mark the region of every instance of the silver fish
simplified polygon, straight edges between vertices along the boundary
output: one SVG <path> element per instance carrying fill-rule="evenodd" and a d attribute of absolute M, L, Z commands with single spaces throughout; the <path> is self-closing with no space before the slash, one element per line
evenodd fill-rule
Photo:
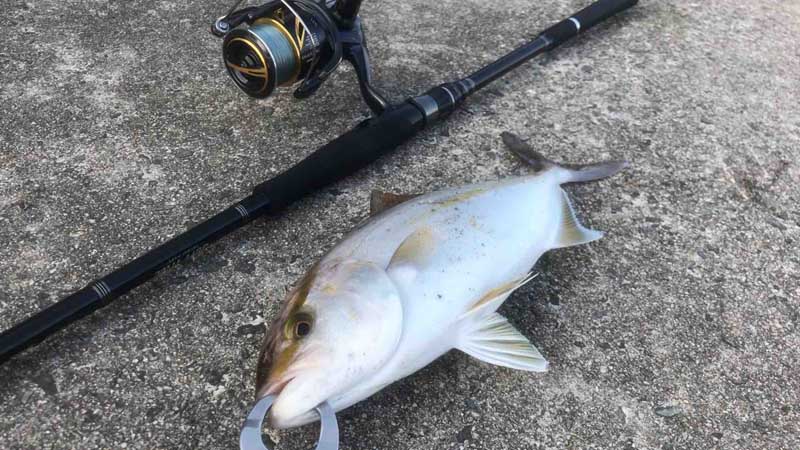
<path fill-rule="evenodd" d="M 626 166 L 625 162 L 609 162 L 578 167 L 561 166 L 529 151 L 521 155 L 539 171 L 531 175 L 453 188 L 411 198 L 389 197 L 389 204 L 400 203 L 381 212 L 353 231 L 317 262 L 291 291 L 265 339 L 257 366 L 256 397 L 277 396 L 268 417 L 272 428 L 290 428 L 315 421 L 318 417 L 313 408 L 327 401 L 336 412 L 361 401 L 390 384 L 417 371 L 452 349 L 458 349 L 482 361 L 501 366 L 533 372 L 547 371 L 548 363 L 539 351 L 496 311 L 509 295 L 532 278 L 530 270 L 541 255 L 548 250 L 592 242 L 603 234 L 580 225 L 566 193 L 559 187 L 565 183 L 592 181 L 611 176 Z"/>

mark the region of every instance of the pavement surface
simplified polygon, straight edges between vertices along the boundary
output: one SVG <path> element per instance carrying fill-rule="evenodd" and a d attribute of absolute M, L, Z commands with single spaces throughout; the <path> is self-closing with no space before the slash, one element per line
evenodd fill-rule
<path fill-rule="evenodd" d="M 748 2 L 652 0 L 519 70 L 474 97 L 451 118 L 355 176 L 305 200 L 277 219 L 258 221 L 159 274 L 155 280 L 0 367 L 0 449 L 234 449 L 253 394 L 255 360 L 265 325 L 276 313 L 283 294 L 320 255 L 367 215 L 369 191 L 418 192 L 527 171 L 504 147 L 500 133 L 514 133 L 554 159 L 578 163 L 609 158 L 629 158 L 633 167 L 612 180 L 570 188 L 584 222 L 608 233 L 599 243 L 549 253 L 539 264 L 542 275 L 511 298 L 501 310 L 552 363 L 548 374 L 531 374 L 490 366 L 456 351 L 339 415 L 343 449 L 800 449 L 800 166 L 800 3 L 794 0 Z M 340 71 L 311 99 L 300 103 L 287 92 L 268 100 L 252 101 L 232 87 L 220 63 L 219 41 L 206 32 L 211 21 L 230 5 L 216 1 L 1 1 L 0 68 L 0 328 L 5 328 L 246 195 L 252 186 L 280 171 L 367 116 L 350 69 Z M 395 99 L 405 98 L 487 62 L 588 3 L 583 0 L 366 2 L 363 8 L 378 82 Z M 311 449 L 317 428 L 272 433 L 282 449 Z"/>

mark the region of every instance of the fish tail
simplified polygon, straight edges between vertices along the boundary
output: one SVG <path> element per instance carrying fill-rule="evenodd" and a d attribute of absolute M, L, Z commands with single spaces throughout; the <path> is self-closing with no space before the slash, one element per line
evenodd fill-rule
<path fill-rule="evenodd" d="M 629 166 L 629 162 L 622 160 L 607 161 L 582 165 L 569 165 L 552 163 L 559 174 L 560 184 L 569 183 L 581 183 L 594 181 L 604 179 L 612 176 Z"/>
<path fill-rule="evenodd" d="M 558 163 L 547 158 L 518 136 L 504 131 L 501 136 L 504 143 L 508 149 L 537 172 L 552 170 L 556 171 L 560 184 L 569 183 L 581 183 L 594 181 L 610 177 L 629 166 L 628 162 L 623 160 L 615 160 L 579 165 Z"/>

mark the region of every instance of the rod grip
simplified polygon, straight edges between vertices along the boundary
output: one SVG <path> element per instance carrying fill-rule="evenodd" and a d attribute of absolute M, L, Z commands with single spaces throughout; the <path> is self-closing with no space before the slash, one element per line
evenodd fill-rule
<path fill-rule="evenodd" d="M 593 27 L 609 18 L 634 6 L 638 3 L 638 0 L 600 0 L 595 2 L 566 19 L 556 24 L 542 32 L 540 36 L 545 36 L 551 41 L 550 48 L 554 47 L 575 36 L 579 33 L 587 30 Z"/>
<path fill-rule="evenodd" d="M 351 174 L 402 144 L 423 128 L 425 124 L 425 118 L 422 111 L 408 101 L 388 110 L 379 116 L 366 121 L 318 149 L 295 166 L 254 188 L 254 194 L 265 194 L 270 200 L 269 213 L 275 213 L 304 196 Z"/>
<path fill-rule="evenodd" d="M 265 212 L 269 204 L 269 199 L 253 196 L 249 196 L 236 205 L 226 209 L 179 235 L 145 253 L 92 283 L 88 286 L 64 298 L 0 333 L 0 365 L 14 355 L 42 341 L 54 333 L 72 323 L 85 317 L 150 279 L 161 269 L 186 256 L 202 245 L 214 241 L 243 224 L 248 220 Z"/>
<path fill-rule="evenodd" d="M 92 311 L 100 307 L 100 297 L 98 293 L 89 288 L 81 290 L 42 310 L 27 319 L 0 333 L 0 364 L 6 361 L 14 355 L 29 347 L 37 344 L 53 333 L 74 321 L 76 317 L 82 317 L 87 315 Z"/>

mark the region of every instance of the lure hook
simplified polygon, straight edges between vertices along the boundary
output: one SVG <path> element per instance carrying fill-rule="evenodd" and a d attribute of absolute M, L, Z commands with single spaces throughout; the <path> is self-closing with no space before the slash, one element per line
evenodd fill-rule
<path fill-rule="evenodd" d="M 240 436 L 240 450 L 272 450 L 262 441 L 262 427 L 264 419 L 276 398 L 273 394 L 264 397 L 257 402 L 249 414 L 242 428 Z M 315 450 L 339 450 L 339 435 L 338 426 L 335 413 L 329 403 L 326 401 L 314 408 L 320 417 L 320 435 Z"/>

